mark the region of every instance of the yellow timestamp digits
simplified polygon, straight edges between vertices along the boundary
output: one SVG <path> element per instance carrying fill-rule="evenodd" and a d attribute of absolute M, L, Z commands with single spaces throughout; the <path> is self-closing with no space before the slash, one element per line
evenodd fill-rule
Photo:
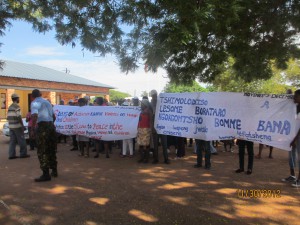
<path fill-rule="evenodd" d="M 280 198 L 281 196 L 281 190 L 277 189 L 237 189 L 237 194 L 238 198 Z"/>

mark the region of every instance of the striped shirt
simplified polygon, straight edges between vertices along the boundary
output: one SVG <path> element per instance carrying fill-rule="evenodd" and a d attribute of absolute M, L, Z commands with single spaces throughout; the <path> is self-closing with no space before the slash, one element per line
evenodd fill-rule
<path fill-rule="evenodd" d="M 22 124 L 20 122 L 21 115 L 21 111 L 20 106 L 16 103 L 14 103 L 9 106 L 7 114 L 7 119 L 9 124 L 9 128 L 12 129 L 17 128 L 21 128 L 22 126 Z"/>

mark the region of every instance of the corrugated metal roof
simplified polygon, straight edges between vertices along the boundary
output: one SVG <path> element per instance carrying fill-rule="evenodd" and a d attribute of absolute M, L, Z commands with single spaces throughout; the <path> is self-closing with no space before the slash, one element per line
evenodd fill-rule
<path fill-rule="evenodd" d="M 66 83 L 86 85 L 92 86 L 109 88 L 113 89 L 114 87 L 83 78 L 69 74 L 58 71 L 45 67 L 37 65 L 3 60 L 5 63 L 2 71 L 0 68 L 0 76 L 11 77 L 19 78 L 30 79 L 45 81 L 57 82 Z"/>

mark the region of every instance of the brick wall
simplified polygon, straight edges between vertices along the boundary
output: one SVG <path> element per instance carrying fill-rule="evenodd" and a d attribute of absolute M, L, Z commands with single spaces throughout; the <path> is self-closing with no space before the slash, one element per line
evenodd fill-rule
<path fill-rule="evenodd" d="M 70 100 L 74 100 L 77 99 L 82 98 L 88 94 L 82 93 L 82 94 L 66 93 L 62 93 L 58 92 L 57 95 L 58 97 L 59 95 L 59 99 L 64 101 L 65 106 L 66 105 L 68 104 Z"/>
<path fill-rule="evenodd" d="M 29 109 L 28 104 L 29 104 L 28 99 L 28 94 L 32 92 L 30 91 L 26 91 L 15 89 L 4 89 L 6 93 L 6 106 L 5 113 L 3 114 L 1 114 L 1 118 L 0 119 L 6 119 L 7 113 L 6 115 L 9 106 L 13 103 L 11 97 L 14 92 L 20 96 L 20 100 L 19 104 L 21 108 L 21 111 L 22 117 L 25 117 Z"/>
<path fill-rule="evenodd" d="M 4 85 L 19 87 L 25 87 L 35 89 L 35 88 L 46 89 L 58 89 L 68 91 L 73 91 L 85 93 L 86 92 L 91 92 L 107 94 L 109 93 L 109 89 L 104 87 L 100 87 L 84 85 L 76 84 L 70 84 L 54 82 L 45 81 L 41 81 L 29 79 L 16 78 L 8 77 L 1 77 L 0 75 L 1 79 L 1 84 Z"/>
<path fill-rule="evenodd" d="M 14 92 L 15 94 L 15 89 L 7 89 L 6 96 L 6 109 L 8 109 L 8 108 L 12 103 L 12 98 L 11 97 Z"/>
<path fill-rule="evenodd" d="M 17 89 L 1 89 L 1 93 L 6 93 L 6 112 L 8 108 L 12 103 L 11 96 L 14 92 L 20 95 L 20 105 L 23 118 L 29 109 L 28 94 L 30 94 L 33 89 L 45 89 L 62 90 L 65 92 L 45 91 L 41 90 L 42 94 L 42 97 L 50 100 L 52 104 L 59 104 L 59 100 L 64 100 L 65 105 L 72 99 L 84 97 L 86 95 L 93 95 L 85 93 L 93 93 L 98 96 L 100 95 L 104 95 L 106 99 L 109 99 L 109 89 L 104 87 L 86 86 L 88 85 L 73 84 L 59 83 L 55 82 L 41 81 L 29 79 L 16 78 L 8 77 L 2 77 L 0 74 L 1 82 L 1 86 L 12 86 Z M 1 119 L 5 119 L 7 115 L 1 113 Z M 24 88 L 30 89 L 25 91 Z M 20 89 L 17 88 L 20 87 Z"/>
<path fill-rule="evenodd" d="M 78 94 L 68 93 L 58 93 L 58 96 L 60 96 L 60 100 L 64 100 L 64 104 L 67 105 L 70 100 L 74 100 L 76 96 L 77 97 L 79 98 L 79 95 Z"/>

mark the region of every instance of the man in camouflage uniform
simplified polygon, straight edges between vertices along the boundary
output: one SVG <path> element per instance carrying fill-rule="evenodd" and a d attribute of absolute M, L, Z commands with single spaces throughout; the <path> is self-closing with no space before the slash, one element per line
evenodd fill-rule
<path fill-rule="evenodd" d="M 41 97 L 41 93 L 38 89 L 34 89 L 32 93 L 33 100 L 31 104 L 31 114 L 33 123 L 33 127 L 37 127 L 36 132 L 32 131 L 30 135 L 34 138 L 36 138 L 38 159 L 40 163 L 40 167 L 44 173 L 40 177 L 35 179 L 36 182 L 40 182 L 47 181 L 51 180 L 51 177 L 57 177 L 58 175 L 57 171 L 56 150 L 56 134 L 55 127 L 53 122 L 54 118 L 53 110 L 52 106 L 49 101 Z M 49 169 L 52 169 L 51 176 L 49 173 Z"/>

